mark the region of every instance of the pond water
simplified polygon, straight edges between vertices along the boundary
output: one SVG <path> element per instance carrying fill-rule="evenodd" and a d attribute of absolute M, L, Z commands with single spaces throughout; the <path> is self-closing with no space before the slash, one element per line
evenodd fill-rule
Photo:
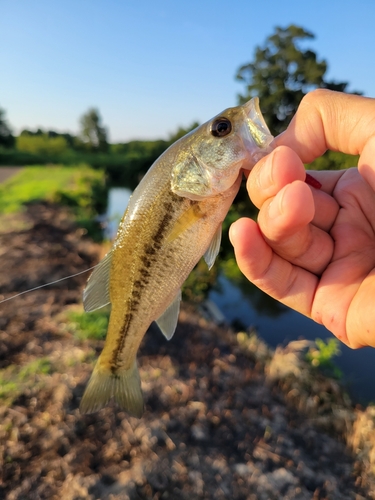
<path fill-rule="evenodd" d="M 310 340 L 333 338 L 328 330 L 302 315 L 278 303 L 249 283 L 246 286 L 246 290 L 242 290 L 221 275 L 218 281 L 218 286 L 210 292 L 209 299 L 215 303 L 224 315 L 228 323 L 238 325 L 245 329 L 253 327 L 259 335 L 272 347 L 302 338 Z M 344 345 L 340 344 L 341 355 L 335 358 L 335 362 L 344 373 L 344 380 L 353 399 L 357 402 L 375 401 L 375 386 L 374 382 L 375 362 L 375 349 L 367 348 L 353 351 Z M 120 218 L 125 210 L 131 195 L 131 191 L 123 188 L 110 189 L 107 215 L 106 236 L 109 240 L 114 238 Z"/>
<path fill-rule="evenodd" d="M 118 226 L 122 216 L 129 202 L 132 193 L 131 190 L 124 188 L 110 188 L 108 195 L 107 212 L 105 218 L 104 232 L 105 238 L 111 241 L 115 238 Z"/>
<path fill-rule="evenodd" d="M 270 346 L 284 345 L 290 341 L 302 338 L 309 340 L 333 338 L 332 334 L 324 327 L 304 316 L 282 305 L 262 292 L 249 282 L 245 293 L 221 275 L 218 281 L 218 288 L 211 291 L 209 297 L 221 310 L 229 323 L 242 325 L 246 328 L 253 327 L 259 336 L 263 338 Z M 340 343 L 341 354 L 334 358 L 334 362 L 342 371 L 344 375 L 344 382 L 352 398 L 357 402 L 364 402 L 375 401 L 375 386 L 374 382 L 375 364 L 375 349 L 369 348 L 353 350 Z"/>

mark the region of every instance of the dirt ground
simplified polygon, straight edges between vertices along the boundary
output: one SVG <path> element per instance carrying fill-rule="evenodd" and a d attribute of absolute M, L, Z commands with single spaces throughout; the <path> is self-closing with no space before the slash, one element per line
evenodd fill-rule
<path fill-rule="evenodd" d="M 358 499 L 373 498 L 374 482 L 336 436 L 322 431 L 316 424 L 315 417 L 299 410 L 288 390 L 277 383 L 267 382 L 260 344 L 256 355 L 246 352 L 239 344 L 235 333 L 229 328 L 219 328 L 205 320 L 187 305 L 183 307 L 178 328 L 172 340 L 167 343 L 155 327 L 151 327 L 140 349 L 139 360 L 146 410 L 142 420 L 131 418 L 114 407 L 109 407 L 96 414 L 81 417 L 78 406 L 95 359 L 103 346 L 101 341 L 80 341 L 74 338 L 58 320 L 64 308 L 81 305 L 81 295 L 87 276 L 82 275 L 0 304 L 0 368 L 5 370 L 16 364 L 21 368 L 31 361 L 46 357 L 52 368 L 47 375 L 31 374 L 11 406 L 0 401 L 0 498 L 8 500 L 39 499 L 89 500 L 166 499 Z M 0 248 L 0 299 L 87 268 L 96 263 L 100 250 L 72 223 L 67 211 L 55 206 L 39 204 L 30 206 L 24 215 L 1 221 Z M 333 395 L 332 384 L 326 392 Z"/>
<path fill-rule="evenodd" d="M 23 168 L 21 167 L 0 167 L 0 183 L 3 182 L 17 173 Z"/>

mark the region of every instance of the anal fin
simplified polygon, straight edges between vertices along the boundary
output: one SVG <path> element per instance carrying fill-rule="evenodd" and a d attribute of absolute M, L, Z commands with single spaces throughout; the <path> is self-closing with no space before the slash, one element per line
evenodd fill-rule
<path fill-rule="evenodd" d="M 179 291 L 177 295 L 170 305 L 169 305 L 165 311 L 156 321 L 157 324 L 163 334 L 168 341 L 172 338 L 174 333 L 177 326 L 180 307 L 181 297 L 181 291 Z"/>

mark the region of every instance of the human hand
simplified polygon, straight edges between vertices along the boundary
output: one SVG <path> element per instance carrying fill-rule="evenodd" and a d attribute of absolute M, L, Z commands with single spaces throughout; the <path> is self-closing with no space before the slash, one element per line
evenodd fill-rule
<path fill-rule="evenodd" d="M 259 209 L 258 223 L 246 218 L 235 221 L 230 230 L 230 235 L 239 267 L 246 277 L 261 289 L 286 305 L 322 324 L 343 342 L 353 348 L 369 345 L 375 347 L 375 99 L 321 90 L 310 93 L 305 97 L 287 130 L 275 139 L 277 148 L 255 165 L 247 181 L 249 196 Z M 338 150 L 347 153 L 360 155 L 358 168 L 340 171 L 314 171 L 313 176 L 323 185 L 319 191 L 304 183 L 306 173 L 302 162 L 310 163 L 327 149 Z"/>

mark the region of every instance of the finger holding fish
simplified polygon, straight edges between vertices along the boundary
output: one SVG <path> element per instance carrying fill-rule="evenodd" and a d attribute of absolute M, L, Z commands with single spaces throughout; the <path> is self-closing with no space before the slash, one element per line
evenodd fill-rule
<path fill-rule="evenodd" d="M 314 198 L 308 185 L 301 181 L 295 181 L 285 186 L 274 198 L 265 202 L 258 215 L 258 224 L 265 240 L 275 253 L 292 263 L 315 274 L 322 273 L 332 258 L 334 247 L 334 243 L 330 234 L 313 224 L 315 209 Z"/>
<path fill-rule="evenodd" d="M 336 218 L 339 207 L 335 199 L 325 191 L 327 186 L 323 177 L 320 190 L 310 186 L 305 181 L 306 173 L 302 162 L 294 151 L 284 146 L 280 146 L 256 164 L 247 181 L 248 193 L 253 202 L 260 210 L 258 217 L 258 223 L 264 239 L 274 252 L 298 266 L 318 274 L 322 272 L 332 257 L 333 243 L 329 231 Z"/>
<path fill-rule="evenodd" d="M 277 195 L 285 186 L 296 181 L 305 181 L 306 186 L 300 185 L 296 192 L 296 198 L 305 194 L 306 200 L 299 210 L 293 212 L 295 217 L 305 217 L 304 211 L 312 211 L 309 202 L 313 202 L 314 215 L 311 222 L 318 227 L 326 231 L 330 229 L 337 215 L 339 207 L 337 202 L 331 195 L 337 182 L 342 175 L 342 171 L 322 172 L 314 171 L 312 176 L 306 172 L 302 161 L 293 150 L 285 146 L 279 146 L 258 162 L 251 171 L 247 181 L 247 190 L 252 201 L 260 210 L 266 201 Z M 313 200 L 309 195 L 307 187 L 309 185 Z"/>

